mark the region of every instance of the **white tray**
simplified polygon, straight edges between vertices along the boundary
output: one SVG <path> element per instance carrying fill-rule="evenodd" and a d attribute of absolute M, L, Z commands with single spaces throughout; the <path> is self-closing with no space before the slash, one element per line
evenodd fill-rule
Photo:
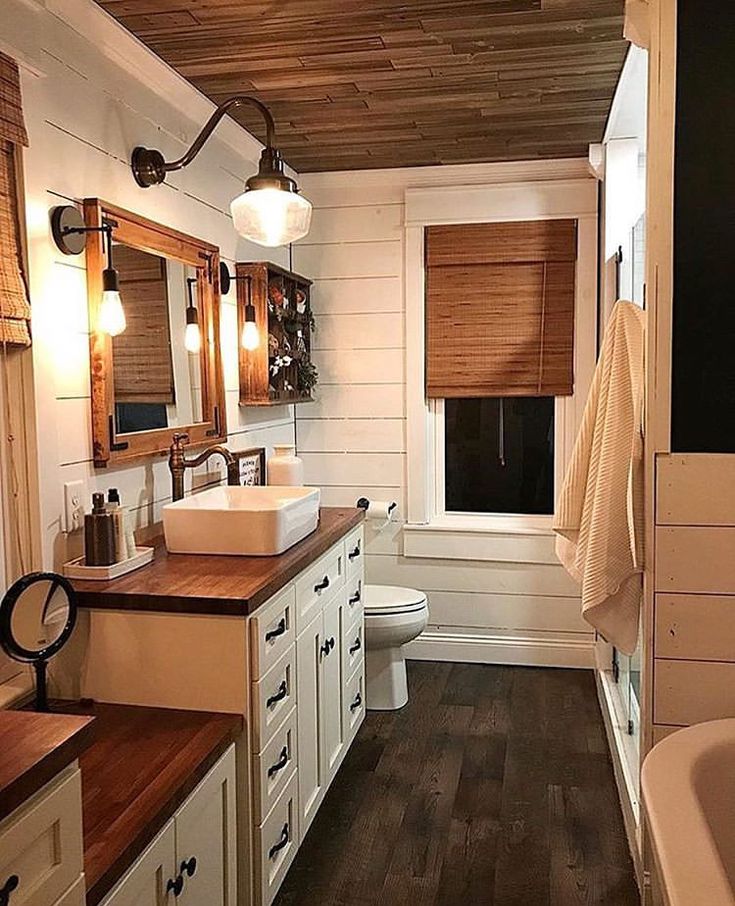
<path fill-rule="evenodd" d="M 87 580 L 110 580 L 124 575 L 153 561 L 154 551 L 153 547 L 137 547 L 135 556 L 111 565 L 101 566 L 85 566 L 83 557 L 79 557 L 64 564 L 63 573 L 66 577 Z"/>

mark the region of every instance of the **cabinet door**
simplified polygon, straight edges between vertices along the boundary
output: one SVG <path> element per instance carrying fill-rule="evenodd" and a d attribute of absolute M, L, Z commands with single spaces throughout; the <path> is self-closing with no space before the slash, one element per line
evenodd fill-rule
<path fill-rule="evenodd" d="M 342 640 L 343 594 L 340 594 L 324 608 L 324 642 L 321 650 L 320 727 L 322 738 L 322 748 L 325 771 L 325 786 L 330 783 L 340 763 L 344 744 L 342 712 Z"/>
<path fill-rule="evenodd" d="M 299 818 L 303 835 L 306 831 L 322 800 L 324 775 L 322 764 L 321 737 L 319 724 L 320 714 L 321 659 L 323 618 L 320 612 L 299 636 L 296 645 L 298 701 L 297 714 L 298 738 Z"/>
<path fill-rule="evenodd" d="M 177 869 L 183 880 L 183 889 L 176 902 L 184 906 L 236 906 L 236 850 L 235 779 L 235 761 L 234 746 L 231 746 L 189 797 L 175 816 Z"/>
<path fill-rule="evenodd" d="M 169 881 L 173 884 L 178 873 L 175 856 L 175 841 L 174 820 L 171 819 L 103 902 L 102 906 L 161 906 L 165 903 L 173 902 L 174 897 L 167 892 Z"/>

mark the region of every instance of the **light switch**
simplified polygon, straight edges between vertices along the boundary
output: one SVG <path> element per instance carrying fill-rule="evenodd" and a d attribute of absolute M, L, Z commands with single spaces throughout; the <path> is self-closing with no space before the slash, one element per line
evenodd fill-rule
<path fill-rule="evenodd" d="M 64 530 L 68 533 L 74 532 L 82 529 L 84 524 L 85 506 L 84 502 L 86 494 L 85 491 L 85 486 L 83 481 L 72 481 L 64 484 L 64 517 L 65 523 Z"/>

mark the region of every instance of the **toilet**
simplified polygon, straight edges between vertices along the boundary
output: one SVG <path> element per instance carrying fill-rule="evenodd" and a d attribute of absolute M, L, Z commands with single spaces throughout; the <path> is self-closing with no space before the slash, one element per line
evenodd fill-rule
<path fill-rule="evenodd" d="M 417 637 L 427 625 L 429 612 L 427 598 L 423 592 L 411 588 L 377 585 L 366 585 L 364 591 L 366 654 L 366 705 L 369 710 L 396 710 L 408 703 L 408 692 L 405 659 L 403 646 Z"/>

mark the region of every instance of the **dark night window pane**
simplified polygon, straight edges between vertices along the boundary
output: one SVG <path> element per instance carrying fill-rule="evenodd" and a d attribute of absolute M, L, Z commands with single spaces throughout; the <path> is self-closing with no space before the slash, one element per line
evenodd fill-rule
<path fill-rule="evenodd" d="M 521 514 L 552 514 L 554 504 L 554 397 L 516 398 L 445 399 L 445 507 L 447 512 L 504 513 Z"/>

